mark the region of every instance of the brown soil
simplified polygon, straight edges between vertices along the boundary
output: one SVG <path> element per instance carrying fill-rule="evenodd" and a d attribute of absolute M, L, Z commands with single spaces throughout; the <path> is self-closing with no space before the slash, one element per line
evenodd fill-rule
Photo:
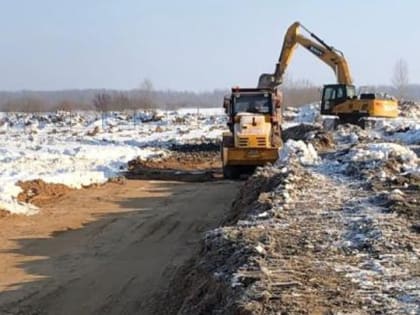
<path fill-rule="evenodd" d="M 29 181 L 19 182 L 16 184 L 21 187 L 23 191 L 17 197 L 18 201 L 33 204 L 37 206 L 41 206 L 51 201 L 59 199 L 65 195 L 72 190 L 72 189 L 65 185 L 61 184 L 55 184 L 47 183 L 39 179 Z"/>
<path fill-rule="evenodd" d="M 33 216 L 7 216 L 0 219 L 0 314 L 156 314 L 155 306 L 162 303 L 161 297 L 165 294 L 177 268 L 191 257 L 203 232 L 216 227 L 226 212 L 237 191 L 238 183 L 225 181 L 202 183 L 191 183 L 129 180 L 124 183 L 110 183 L 97 187 L 71 191 L 53 202 L 45 202 L 41 212 Z"/>
<path fill-rule="evenodd" d="M 157 160 L 149 160 L 143 161 L 139 159 L 133 160 L 129 162 L 129 171 L 135 172 L 136 169 L 159 169 L 174 170 L 185 171 L 206 170 L 210 170 L 214 169 L 221 168 L 221 160 L 219 152 L 208 152 L 194 153 L 174 152 L 169 156 L 165 158 Z"/>
<path fill-rule="evenodd" d="M 371 181 L 371 185 L 374 190 L 380 192 L 387 191 L 387 194 L 384 195 L 386 204 L 387 204 L 389 211 L 392 211 L 404 216 L 411 222 L 413 226 L 420 226 L 420 177 L 412 174 L 408 174 L 403 176 L 395 173 L 394 177 L 390 178 L 385 181 L 374 177 Z M 390 169 L 389 162 L 384 169 Z"/>
<path fill-rule="evenodd" d="M 124 175 L 130 179 L 146 179 L 169 180 L 175 180 L 193 182 L 202 182 L 221 179 L 221 160 L 219 151 L 199 152 L 183 152 L 173 151 L 168 157 L 155 160 L 145 160 L 137 159 L 133 160 L 128 163 L 128 172 Z"/>

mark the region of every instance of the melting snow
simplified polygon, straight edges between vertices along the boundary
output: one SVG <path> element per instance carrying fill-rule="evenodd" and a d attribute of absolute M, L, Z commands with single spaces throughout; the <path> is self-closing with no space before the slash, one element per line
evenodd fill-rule
<path fill-rule="evenodd" d="M 284 145 L 280 151 L 279 154 L 278 164 L 283 164 L 289 161 L 291 157 L 296 156 L 302 165 L 314 165 L 319 163 L 320 159 L 317 153 L 312 144 L 307 144 L 301 140 L 296 141 L 294 140 L 288 140 Z"/>
<path fill-rule="evenodd" d="M 163 156 L 171 144 L 218 139 L 225 127 L 225 118 L 223 114 L 213 109 L 202 109 L 198 115 L 190 112 L 161 112 L 162 121 L 141 122 L 150 120 L 151 115 L 146 113 L 138 113 L 134 116 L 128 113 L 110 113 L 104 120 L 95 112 L 29 114 L 17 113 L 1 113 L 0 118 L 0 208 L 14 213 L 29 214 L 36 212 L 36 207 L 18 202 L 16 197 L 22 190 L 15 184 L 19 181 L 41 179 L 49 183 L 60 183 L 77 189 L 94 183 L 103 183 L 125 169 L 128 161 L 136 157 L 147 158 Z"/>

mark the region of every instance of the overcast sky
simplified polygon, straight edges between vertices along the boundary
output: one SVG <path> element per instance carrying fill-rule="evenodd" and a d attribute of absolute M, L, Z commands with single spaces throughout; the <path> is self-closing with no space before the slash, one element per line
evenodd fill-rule
<path fill-rule="evenodd" d="M 144 78 L 150 78 L 156 88 L 199 91 L 230 87 L 236 85 L 254 87 L 261 72 L 272 72 L 280 51 L 285 31 L 290 24 L 297 20 L 330 44 L 344 52 L 349 62 L 356 85 L 379 84 L 390 84 L 394 65 L 398 58 L 404 58 L 408 62 L 410 82 L 420 83 L 420 1 L 356 0 L 351 1 L 287 0 L 180 0 L 174 1 L 146 0 L 0 0 L 0 90 L 17 90 L 24 89 L 47 90 L 74 88 L 109 88 L 128 89 L 138 87 Z M 336 81 L 332 71 L 300 46 L 287 72 L 295 79 L 307 79 L 316 84 L 331 83 Z"/>

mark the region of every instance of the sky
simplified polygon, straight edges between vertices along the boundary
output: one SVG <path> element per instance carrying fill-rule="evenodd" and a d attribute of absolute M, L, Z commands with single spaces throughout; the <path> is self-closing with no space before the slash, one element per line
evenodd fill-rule
<path fill-rule="evenodd" d="M 0 90 L 46 90 L 100 88 L 127 89 L 138 88 L 144 79 L 152 80 L 155 89 L 203 91 L 234 86 L 255 87 L 260 73 L 273 71 L 282 46 L 283 36 L 290 24 L 297 20 L 331 45 L 343 51 L 350 65 L 353 78 L 356 85 L 390 84 L 395 63 L 401 57 L 408 63 L 410 83 L 420 83 L 420 47 L 418 18 L 420 10 L 420 1 L 358 0 L 349 1 L 327 0 L 179 0 L 175 1 L 149 0 L 0 0 Z M 332 70 L 303 48 L 299 46 L 286 74 L 295 80 L 307 80 L 317 85 L 336 82 Z"/>

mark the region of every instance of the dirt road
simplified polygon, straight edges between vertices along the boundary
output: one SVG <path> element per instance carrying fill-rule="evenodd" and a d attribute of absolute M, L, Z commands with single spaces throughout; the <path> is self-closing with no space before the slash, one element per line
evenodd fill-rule
<path fill-rule="evenodd" d="M 202 232 L 216 226 L 227 210 L 237 191 L 238 184 L 226 181 L 195 183 L 140 181 L 132 180 L 123 184 L 111 183 L 101 187 L 72 192 L 53 204 L 45 206 L 40 214 L 29 217 L 8 216 L 0 219 L 0 314 L 154 314 L 153 310 L 156 303 L 165 303 L 157 298 L 165 291 L 176 269 L 192 255 Z"/>

